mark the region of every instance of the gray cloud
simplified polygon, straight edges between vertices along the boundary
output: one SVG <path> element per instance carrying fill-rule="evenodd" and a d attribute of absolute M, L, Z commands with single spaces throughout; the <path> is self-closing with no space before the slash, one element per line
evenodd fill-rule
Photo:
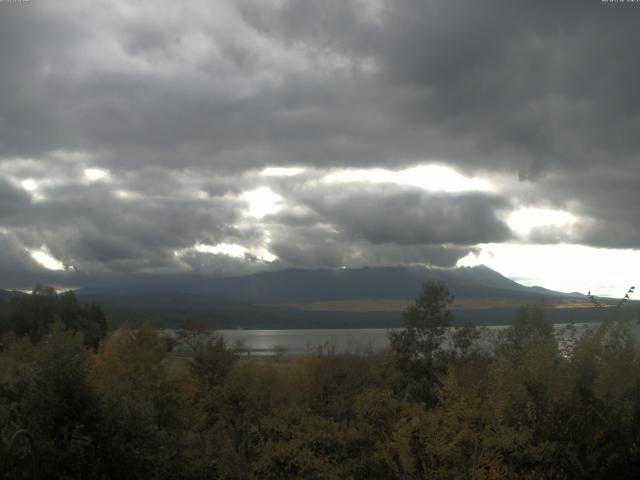
<path fill-rule="evenodd" d="M 5 216 L 18 211 L 28 205 L 30 201 L 29 195 L 25 191 L 18 188 L 3 178 L 0 178 L 0 219 Z"/>
<path fill-rule="evenodd" d="M 4 154 L 11 155 L 38 154 L 57 149 L 85 149 L 104 155 L 106 161 L 126 167 L 154 164 L 176 169 L 199 164 L 234 170 L 275 163 L 305 163 L 317 165 L 401 165 L 437 156 L 471 167 L 514 168 L 524 176 L 535 175 L 541 170 L 605 160 L 628 162 L 638 151 L 638 108 L 634 46 L 638 36 L 631 7 L 579 2 L 538 2 L 534 5 L 494 0 L 481 3 L 457 0 L 445 3 L 399 0 L 384 3 L 379 24 L 367 21 L 362 2 L 286 2 L 277 8 L 243 2 L 238 12 L 231 6 L 184 8 L 171 17 L 141 11 L 131 17 L 88 13 L 92 28 L 84 21 L 39 4 L 3 11 L 3 55 L 12 65 L 3 72 Z M 218 16 L 235 27 L 237 35 L 220 28 Z M 72 1 L 69 8 L 82 8 Z"/>
<path fill-rule="evenodd" d="M 499 197 L 478 193 L 456 194 L 430 193 L 418 188 L 404 188 L 386 184 L 371 186 L 362 184 L 338 185 L 307 190 L 296 200 L 321 216 L 324 222 L 334 225 L 352 239 L 365 240 L 374 244 L 419 245 L 434 245 L 447 244 L 472 245 L 478 243 L 507 241 L 511 236 L 510 230 L 496 215 L 497 210 L 508 208 L 508 202 Z"/>
<path fill-rule="evenodd" d="M 272 240 L 269 248 L 286 265 L 309 268 L 328 267 L 336 268 L 345 266 L 354 267 L 405 264 L 423 264 L 441 267 L 452 267 L 461 258 L 472 252 L 473 248 L 456 246 L 379 244 L 363 241 L 354 240 L 327 226 L 319 225 L 313 227 L 303 226 L 276 227 L 272 232 Z"/>
<path fill-rule="evenodd" d="M 640 247 L 637 186 L 640 181 L 640 112 L 637 5 L 571 1 L 561 2 L 375 0 L 264 1 L 164 3 L 162 8 L 114 1 L 91 4 L 70 0 L 63 10 L 46 2 L 0 3 L 0 229 L 3 245 L 0 273 L 13 278 L 84 282 L 111 276 L 217 274 L 296 265 L 334 266 L 420 262 L 449 266 L 479 243 L 513 240 L 500 215 L 516 205 L 567 209 L 580 219 L 571 231 L 544 227 L 531 232 L 530 242 L 570 242 L 609 247 Z M 476 193 L 444 194 L 385 184 L 324 184 L 318 179 L 334 168 L 402 168 L 435 160 L 469 175 L 514 175 L 518 180 L 492 194 Z M 244 261 L 187 249 L 196 244 L 237 243 L 255 251 L 266 247 L 281 260 L 270 267 L 250 256 Z M 268 185 L 284 199 L 279 212 L 261 219 L 249 216 L 244 192 Z M 56 273 L 41 269 L 26 252 L 43 246 L 74 271 Z M 293 177 L 262 177 L 261 168 L 278 165 L 306 166 L 305 172 Z M 84 168 L 103 168 L 111 174 L 103 181 L 89 182 Z M 31 178 L 38 188 L 28 193 L 19 185 Z"/>

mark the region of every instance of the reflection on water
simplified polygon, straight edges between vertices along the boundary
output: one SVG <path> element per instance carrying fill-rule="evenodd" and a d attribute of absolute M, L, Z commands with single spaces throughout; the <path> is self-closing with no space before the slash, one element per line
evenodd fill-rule
<path fill-rule="evenodd" d="M 254 355 L 299 354 L 319 346 L 327 344 L 334 346 L 336 351 L 357 353 L 380 352 L 388 345 L 388 333 L 390 329 L 373 329 L 301 329 L 279 330 L 218 330 L 217 333 L 223 335 L 229 347 Z M 481 327 L 482 333 L 481 342 L 489 346 L 498 333 L 507 326 Z M 579 334 L 597 326 L 597 323 L 574 324 L 575 334 Z M 555 324 L 560 342 L 567 338 L 567 324 Z M 175 331 L 169 330 L 164 332 L 171 336 L 175 336 Z"/>
<path fill-rule="evenodd" d="M 297 354 L 321 345 L 328 344 L 334 346 L 337 351 L 362 352 L 375 352 L 383 350 L 388 344 L 387 329 L 321 329 L 305 330 L 293 329 L 291 330 L 220 330 L 228 345 L 233 348 L 239 344 L 244 346 L 241 350 L 249 351 L 253 354 L 272 355 L 276 353 Z"/>

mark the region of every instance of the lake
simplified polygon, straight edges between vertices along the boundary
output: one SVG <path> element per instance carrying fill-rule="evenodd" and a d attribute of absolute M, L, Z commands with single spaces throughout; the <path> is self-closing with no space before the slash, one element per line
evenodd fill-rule
<path fill-rule="evenodd" d="M 225 339 L 229 347 L 254 355 L 299 354 L 325 344 L 335 346 L 336 351 L 360 353 L 382 351 L 388 344 L 387 332 L 391 329 L 374 328 L 370 329 L 299 329 L 277 330 L 217 330 Z M 482 327 L 482 342 L 489 345 L 494 337 L 507 326 Z M 593 323 L 582 323 L 574 325 L 578 332 L 597 326 Z M 554 324 L 558 332 L 562 332 L 569 324 Z M 189 353 L 184 347 L 180 345 L 174 350 L 178 353 Z M 164 330 L 165 334 L 175 337 L 175 330 Z"/>

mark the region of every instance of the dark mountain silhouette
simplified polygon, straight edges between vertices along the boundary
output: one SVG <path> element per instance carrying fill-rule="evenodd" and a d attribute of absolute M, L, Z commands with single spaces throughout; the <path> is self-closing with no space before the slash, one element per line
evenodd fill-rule
<path fill-rule="evenodd" d="M 102 305 L 116 324 L 124 322 L 135 324 L 148 319 L 162 325 L 175 326 L 186 320 L 195 320 L 208 323 L 218 328 L 294 328 L 391 327 L 400 325 L 400 312 L 417 294 L 423 282 L 430 280 L 440 280 L 447 284 L 456 301 L 453 305 L 456 320 L 488 324 L 500 324 L 509 322 L 518 306 L 529 304 L 551 304 L 561 302 L 587 302 L 586 297 L 581 294 L 556 292 L 539 287 L 526 287 L 484 266 L 448 270 L 419 267 L 386 267 L 351 269 L 285 270 L 234 277 L 142 284 L 83 288 L 75 292 L 82 300 L 95 301 Z M 558 321 L 578 320 L 587 321 L 596 319 L 596 312 L 588 308 L 574 309 L 556 309 Z M 323 302 L 333 302 L 328 309 L 323 306 Z M 463 305 L 473 304 L 471 310 Z M 378 308 L 382 303 L 387 308 Z"/>
<path fill-rule="evenodd" d="M 8 302 L 11 298 L 13 298 L 17 296 L 25 295 L 25 293 L 24 292 L 8 290 L 0 289 L 0 303 L 4 303 Z"/>
<path fill-rule="evenodd" d="M 537 287 L 526 287 L 485 266 L 446 270 L 421 267 L 386 267 L 351 269 L 330 269 L 308 270 L 292 269 L 235 277 L 227 277 L 169 284 L 158 284 L 83 288 L 77 292 L 81 295 L 137 295 L 160 291 L 185 293 L 215 297 L 255 304 L 274 304 L 356 299 L 409 299 L 414 297 L 423 282 L 430 280 L 439 280 L 444 282 L 456 298 L 508 298 L 538 300 L 548 297 L 573 297 L 577 295 L 553 291 Z"/>

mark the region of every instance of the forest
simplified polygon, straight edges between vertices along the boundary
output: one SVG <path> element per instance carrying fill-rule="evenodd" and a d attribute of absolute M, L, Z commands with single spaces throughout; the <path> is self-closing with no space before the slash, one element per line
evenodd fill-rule
<path fill-rule="evenodd" d="M 602 323 L 578 335 L 569 325 L 560 338 L 542 309 L 524 306 L 488 348 L 482 330 L 474 326 L 452 327 L 451 297 L 445 284 L 428 281 L 402 317 L 404 329 L 389 333 L 389 347 L 383 352 L 342 352 L 327 343 L 302 355 L 252 360 L 238 355 L 220 335 L 194 323 L 180 333 L 194 349 L 189 359 L 171 353 L 171 342 L 149 323 L 110 331 L 100 305 L 79 303 L 73 293 L 38 287 L 31 294 L 11 299 L 0 311 L 0 476 L 7 479 L 406 479 L 561 479 L 636 478 L 640 473 L 640 352 L 629 307 L 602 308 Z"/>

